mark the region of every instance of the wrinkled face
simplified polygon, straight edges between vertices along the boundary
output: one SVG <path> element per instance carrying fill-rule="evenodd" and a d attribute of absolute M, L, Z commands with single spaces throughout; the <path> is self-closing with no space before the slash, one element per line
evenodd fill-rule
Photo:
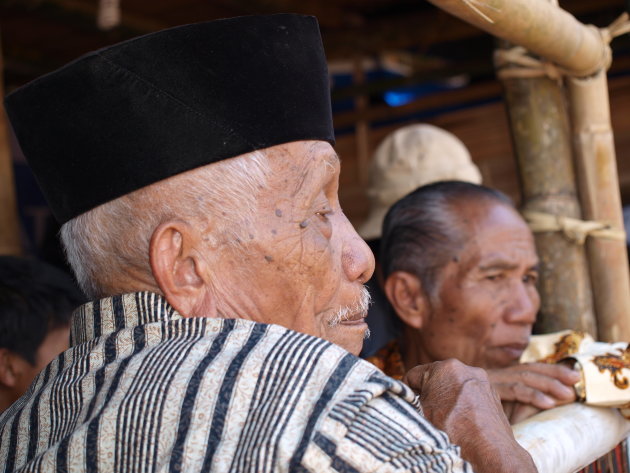
<path fill-rule="evenodd" d="M 360 351 L 367 328 L 364 319 L 368 307 L 358 306 L 364 290 L 363 285 L 371 276 L 374 266 L 373 254 L 356 232 L 341 210 L 337 196 L 340 170 L 338 158 L 329 143 L 318 141 L 301 141 L 268 148 L 271 172 L 266 189 L 262 190 L 257 200 L 257 208 L 252 220 L 243 228 L 238 244 L 221 249 L 217 310 L 224 317 L 248 318 L 260 322 L 277 324 L 331 341 L 356 354 Z M 336 326 L 331 323 L 342 311 L 341 320 Z"/>
<path fill-rule="evenodd" d="M 498 204 L 476 204 L 467 206 L 460 213 L 466 220 L 470 229 L 469 240 L 456 260 L 450 262 L 442 272 L 437 301 L 433 306 L 428 323 L 422 328 L 421 336 L 426 358 L 432 361 L 455 357 L 466 364 L 484 368 L 506 367 L 517 363 L 528 342 L 540 301 L 535 285 L 537 278 L 537 259 L 532 234 L 522 218 L 513 210 L 506 206 Z"/>

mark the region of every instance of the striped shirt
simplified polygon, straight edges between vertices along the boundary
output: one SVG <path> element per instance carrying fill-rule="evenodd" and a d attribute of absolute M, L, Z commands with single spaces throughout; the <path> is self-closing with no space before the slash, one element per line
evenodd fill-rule
<path fill-rule="evenodd" d="M 74 312 L 70 349 L 59 356 L 37 377 L 28 392 L 0 417 L 0 471 L 123 472 L 203 471 L 222 472 L 449 472 L 472 471 L 469 465 L 461 459 L 458 447 L 449 443 L 447 435 L 431 426 L 418 412 L 411 389 L 330 342 L 280 327 L 243 320 L 210 318 L 183 318 L 159 295 L 145 292 L 113 297 L 86 304 Z"/>

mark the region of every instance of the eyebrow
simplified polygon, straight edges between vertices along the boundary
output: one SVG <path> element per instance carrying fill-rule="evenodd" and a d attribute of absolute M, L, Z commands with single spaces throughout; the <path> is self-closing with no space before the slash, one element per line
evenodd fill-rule
<path fill-rule="evenodd" d="M 330 153 L 327 153 L 325 158 L 323 158 L 323 165 L 328 168 L 329 167 L 334 170 L 335 165 L 340 165 L 341 160 L 338 154 L 334 150 Z M 309 179 L 308 173 L 304 173 L 299 180 L 292 193 L 292 197 L 296 196 L 304 186 L 305 182 Z M 306 169 L 312 166 L 310 163 L 306 165 Z"/>
<path fill-rule="evenodd" d="M 481 265 L 477 268 L 481 271 L 500 270 L 513 270 L 518 268 L 518 265 L 510 263 L 504 262 L 498 261 L 500 262 L 492 262 L 486 265 Z M 539 272 L 539 267 L 541 266 L 537 263 L 527 268 L 527 271 L 534 271 Z"/>
<path fill-rule="evenodd" d="M 328 155 L 329 161 L 332 164 L 339 164 L 341 163 L 341 159 L 337 152 L 332 151 L 334 152 Z"/>

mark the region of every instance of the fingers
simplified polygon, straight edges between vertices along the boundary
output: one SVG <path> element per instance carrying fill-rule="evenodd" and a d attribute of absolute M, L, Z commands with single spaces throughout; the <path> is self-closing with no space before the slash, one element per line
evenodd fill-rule
<path fill-rule="evenodd" d="M 564 365 L 560 364 L 536 363 L 526 363 L 517 366 L 519 369 L 530 372 L 536 372 L 540 374 L 549 376 L 554 378 L 566 385 L 571 386 L 580 381 L 580 374 L 579 372 Z"/>
<path fill-rule="evenodd" d="M 539 409 L 548 409 L 556 406 L 556 400 L 537 389 L 535 389 L 520 383 L 493 384 L 494 387 L 502 401 L 514 401 L 534 406 Z"/>
<path fill-rule="evenodd" d="M 426 393 L 426 386 L 431 385 L 433 389 L 439 389 L 443 386 L 462 385 L 467 381 L 474 380 L 489 383 L 487 373 L 482 369 L 468 366 L 455 359 L 446 360 L 417 366 L 408 371 L 402 380 L 417 393 Z"/>
<path fill-rule="evenodd" d="M 548 365 L 540 363 L 531 363 L 503 369 L 489 370 L 488 375 L 491 382 L 499 394 L 502 401 L 516 401 L 532 405 L 540 409 L 548 409 L 557 405 L 575 401 L 576 397 L 573 386 L 580 378 L 580 374 L 564 366 L 556 365 Z"/>
<path fill-rule="evenodd" d="M 425 378 L 428 374 L 433 364 L 426 364 L 424 365 L 419 365 L 413 368 L 407 372 L 403 378 L 403 382 L 413 389 L 417 393 L 421 393 L 423 386 L 426 382 Z"/>
<path fill-rule="evenodd" d="M 491 384 L 487 374 L 484 370 L 467 366 L 456 360 L 447 360 L 416 367 L 408 372 L 404 379 L 406 383 L 419 393 L 424 415 L 432 424 L 446 432 L 450 440 L 461 447 L 462 456 L 473 464 L 475 470 L 480 472 L 515 471 L 523 472 L 536 471 L 531 458 L 514 439 L 512 431 L 499 401 L 499 397 Z"/>

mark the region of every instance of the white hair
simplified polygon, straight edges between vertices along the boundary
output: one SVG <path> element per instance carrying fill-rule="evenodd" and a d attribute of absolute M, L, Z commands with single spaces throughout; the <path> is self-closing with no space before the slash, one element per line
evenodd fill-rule
<path fill-rule="evenodd" d="M 332 328 L 337 326 L 357 313 L 362 313 L 367 314 L 371 301 L 371 295 L 365 285 L 361 290 L 359 298 L 355 304 L 351 306 L 345 306 L 338 309 L 328 321 L 328 326 Z M 368 328 L 365 335 L 365 339 L 369 337 L 370 333 Z"/>
<path fill-rule="evenodd" d="M 63 225 L 60 234 L 67 258 L 84 292 L 91 298 L 105 297 L 117 292 L 116 281 L 119 276 L 133 270 L 152 280 L 149 258 L 149 243 L 155 228 L 163 222 L 173 218 L 200 220 L 206 221 L 209 216 L 218 216 L 209 237 L 217 241 L 236 242 L 245 223 L 254 212 L 258 194 L 265 188 L 270 171 L 268 157 L 264 151 L 255 151 L 237 157 L 208 165 L 174 176 L 108 202 L 78 216 Z"/>

